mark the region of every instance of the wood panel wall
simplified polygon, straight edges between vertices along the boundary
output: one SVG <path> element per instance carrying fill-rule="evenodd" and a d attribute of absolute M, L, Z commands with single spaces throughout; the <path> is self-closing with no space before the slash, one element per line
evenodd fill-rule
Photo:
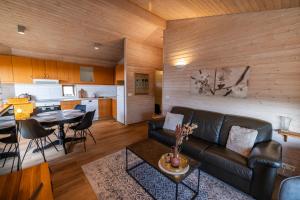
<path fill-rule="evenodd" d="M 127 124 L 137 123 L 143 121 L 150 119 L 154 111 L 154 87 L 155 69 L 162 69 L 162 49 L 160 48 L 150 46 L 130 40 L 126 39 L 125 42 L 125 57 L 124 62 L 126 77 L 126 95 L 127 93 L 126 102 L 126 120 Z M 142 73 L 149 74 L 149 84 L 150 86 L 149 91 L 149 95 L 135 95 L 135 88 L 134 81 L 135 73 Z"/>
<path fill-rule="evenodd" d="M 292 117 L 291 129 L 300 132 L 300 11 L 300 7 L 282 10 L 240 14 L 180 20 L 168 21 L 164 37 L 164 69 L 163 108 L 166 113 L 172 106 L 178 105 L 233 114 L 249 116 L 266 120 L 271 122 L 276 129 L 279 125 L 279 114 Z M 248 96 L 246 99 L 240 99 L 216 97 L 206 97 L 190 94 L 190 76 L 201 68 L 248 66 L 252 66 Z M 290 143 L 284 143 L 282 139 L 274 134 L 274 138 L 284 144 L 284 161 L 297 167 L 295 174 L 300 173 L 300 142 L 294 140 Z M 187 65 L 182 69 L 177 69 L 173 66 L 181 59 L 185 59 Z"/>

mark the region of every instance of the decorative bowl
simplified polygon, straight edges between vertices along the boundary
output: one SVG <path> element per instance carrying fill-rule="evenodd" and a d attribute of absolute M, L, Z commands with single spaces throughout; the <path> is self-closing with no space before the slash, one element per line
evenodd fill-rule
<path fill-rule="evenodd" d="M 173 156 L 173 153 L 167 153 L 162 155 L 158 163 L 159 168 L 166 173 L 173 175 L 181 175 L 187 173 L 189 169 L 189 165 L 188 158 L 180 154 L 179 156 L 180 162 L 179 167 L 173 168 L 170 162 L 166 162 L 166 156 L 171 155 L 169 156 Z"/>

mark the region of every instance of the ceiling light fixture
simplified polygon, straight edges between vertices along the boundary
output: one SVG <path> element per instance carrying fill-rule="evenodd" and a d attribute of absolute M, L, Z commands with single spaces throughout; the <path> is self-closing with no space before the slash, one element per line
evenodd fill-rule
<path fill-rule="evenodd" d="M 100 48 L 100 46 L 103 46 L 99 43 L 94 43 L 94 50 L 99 50 Z"/>
<path fill-rule="evenodd" d="M 17 32 L 20 34 L 25 34 L 26 27 L 22 25 L 17 25 Z"/>

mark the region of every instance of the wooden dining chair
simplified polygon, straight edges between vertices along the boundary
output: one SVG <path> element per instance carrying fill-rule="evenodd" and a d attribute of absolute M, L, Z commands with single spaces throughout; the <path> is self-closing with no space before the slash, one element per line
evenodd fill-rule
<path fill-rule="evenodd" d="M 59 151 L 58 150 L 55 145 L 50 138 L 49 135 L 53 134 L 54 130 L 55 129 L 47 129 L 43 128 L 39 122 L 37 120 L 33 119 L 26 119 L 28 120 L 21 121 L 19 122 L 20 130 L 22 137 L 26 139 L 30 139 L 30 140 L 29 144 L 28 144 L 23 157 L 21 163 L 22 164 L 27 153 L 30 148 L 31 148 L 33 142 L 34 144 L 35 142 L 36 146 L 41 153 L 45 162 L 46 162 L 46 159 L 44 151 L 43 142 L 43 141 L 46 137 L 57 151 Z"/>

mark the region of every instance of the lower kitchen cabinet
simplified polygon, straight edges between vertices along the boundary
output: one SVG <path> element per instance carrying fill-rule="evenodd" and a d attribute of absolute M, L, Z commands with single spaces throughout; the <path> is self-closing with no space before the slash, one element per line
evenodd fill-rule
<path fill-rule="evenodd" d="M 112 99 L 99 99 L 99 115 L 100 119 L 111 118 L 112 116 Z"/>
<path fill-rule="evenodd" d="M 81 104 L 81 101 L 79 100 L 70 100 L 68 101 L 63 101 L 59 102 L 61 103 L 61 110 L 65 110 L 74 109 L 76 105 Z"/>

